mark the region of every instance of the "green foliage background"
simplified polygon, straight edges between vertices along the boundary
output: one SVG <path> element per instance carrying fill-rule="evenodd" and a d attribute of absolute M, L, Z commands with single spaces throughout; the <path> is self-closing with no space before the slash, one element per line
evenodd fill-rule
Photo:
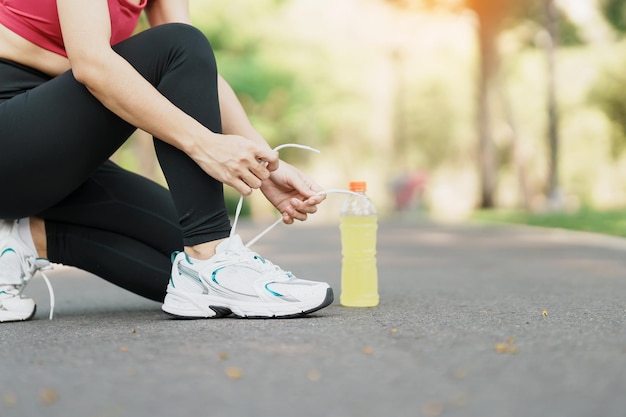
<path fill-rule="evenodd" d="M 345 188 L 349 180 L 368 180 L 369 192 L 382 213 L 393 213 L 394 183 L 411 172 L 426 171 L 429 179 L 421 201 L 433 215 L 451 218 L 467 217 L 476 206 L 478 192 L 476 158 L 476 94 L 477 70 L 476 20 L 463 0 L 434 1 L 332 0 L 191 0 L 193 22 L 205 33 L 215 49 L 220 72 L 232 85 L 257 128 L 273 146 L 294 141 L 319 148 L 323 153 L 315 155 L 296 150 L 285 151 L 281 156 L 303 168 L 325 188 Z M 571 18 L 566 9 L 559 9 L 559 46 L 556 59 L 560 138 L 560 184 L 570 211 L 582 206 L 614 209 L 626 206 L 626 77 L 623 72 L 626 48 L 619 31 L 624 29 L 624 1 L 604 0 L 597 3 L 595 29 L 603 28 L 604 37 L 589 37 L 590 26 Z M 519 177 L 515 155 L 521 156 L 534 212 L 544 210 L 547 167 L 546 59 L 542 44 L 544 18 L 540 0 L 515 3 L 497 40 L 500 72 L 491 118 L 498 159 L 497 206 L 517 209 L 521 204 Z M 117 157 L 132 168 L 137 151 L 128 144 Z M 253 213 L 266 211 L 252 204 Z"/>

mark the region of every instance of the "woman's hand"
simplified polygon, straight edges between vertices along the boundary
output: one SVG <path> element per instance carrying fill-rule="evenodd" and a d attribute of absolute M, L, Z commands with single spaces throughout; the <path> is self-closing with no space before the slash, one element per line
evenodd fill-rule
<path fill-rule="evenodd" d="M 270 177 L 270 172 L 278 169 L 278 153 L 266 145 L 257 143 L 238 135 L 230 135 L 212 134 L 207 140 L 197 143 L 190 149 L 186 150 L 187 154 L 208 174 L 219 181 L 236 189 L 240 194 L 249 195 L 253 190 L 261 187 L 262 183 Z"/>
<path fill-rule="evenodd" d="M 318 206 L 326 197 L 315 193 L 322 191 L 321 187 L 315 183 L 306 175 L 301 171 L 291 165 L 281 161 L 278 169 L 270 173 L 269 178 L 262 183 L 261 190 L 267 199 L 282 213 L 284 223 L 289 224 L 293 223 L 294 219 L 303 221 L 307 219 L 308 214 L 316 213 Z"/>

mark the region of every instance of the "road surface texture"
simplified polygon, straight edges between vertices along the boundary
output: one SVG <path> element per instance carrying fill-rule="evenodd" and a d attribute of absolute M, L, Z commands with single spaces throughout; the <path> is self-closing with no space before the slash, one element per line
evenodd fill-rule
<path fill-rule="evenodd" d="M 48 321 L 49 302 L 44 282 L 36 277 L 26 292 L 37 299 L 39 309 L 33 322 L 1 324 L 0 416 L 114 417 L 197 416 L 316 416 L 395 417 L 482 416 L 626 417 L 626 240 L 576 232 L 523 227 L 474 225 L 444 225 L 419 221 L 383 220 L 379 226 L 378 258 L 381 304 L 374 308 L 348 308 L 340 306 L 340 237 L 337 225 L 313 224 L 279 225 L 252 248 L 301 278 L 328 281 L 335 290 L 335 303 L 307 318 L 282 320 L 252 320 L 231 318 L 208 320 L 172 320 L 160 311 L 160 305 L 141 298 L 76 269 L 60 267 L 50 273 L 57 299 L 56 318 Z M 240 226 L 245 242 L 265 226 L 246 223 Z"/>

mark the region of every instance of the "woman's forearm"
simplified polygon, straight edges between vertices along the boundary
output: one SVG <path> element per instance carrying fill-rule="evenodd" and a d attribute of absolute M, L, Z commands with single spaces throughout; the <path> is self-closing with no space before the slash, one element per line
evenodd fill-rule
<path fill-rule="evenodd" d="M 76 73 L 77 77 L 102 104 L 129 123 L 178 148 L 189 154 L 197 143 L 207 140 L 212 133 L 194 119 L 175 106 L 138 73 L 129 63 L 111 50 L 111 53 L 99 54 L 96 61 L 82 64 L 86 66 Z"/>
<path fill-rule="evenodd" d="M 220 110 L 221 114 L 222 130 L 224 134 L 235 134 L 252 140 L 264 146 L 268 146 L 264 139 L 252 125 L 242 105 L 231 87 L 228 83 L 222 76 L 218 75 L 218 89 Z M 152 26 L 167 23 L 177 22 L 191 24 L 187 0 L 152 0 L 148 5 L 146 9 L 149 21 Z"/>
<path fill-rule="evenodd" d="M 111 27 L 107 2 L 102 0 L 86 2 L 79 0 L 57 0 L 57 7 L 67 54 L 75 78 L 87 87 L 90 91 L 103 105 L 129 123 L 190 154 L 197 144 L 216 135 L 174 105 L 143 77 L 124 59 L 110 48 Z"/>

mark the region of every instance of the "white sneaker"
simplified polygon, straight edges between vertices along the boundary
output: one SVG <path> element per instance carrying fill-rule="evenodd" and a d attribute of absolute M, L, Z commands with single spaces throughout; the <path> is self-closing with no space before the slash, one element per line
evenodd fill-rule
<path fill-rule="evenodd" d="M 216 249 L 216 255 L 205 261 L 191 261 L 183 251 L 173 254 L 173 263 L 170 281 L 162 310 L 174 316 L 184 318 L 197 318 L 224 317 L 233 314 L 238 317 L 259 318 L 280 317 L 284 318 L 301 316 L 314 312 L 331 304 L 333 300 L 333 291 L 327 283 L 302 280 L 283 270 L 244 246 L 239 235 L 234 235 L 219 244 Z"/>
<path fill-rule="evenodd" d="M 24 297 L 22 293 L 27 284 L 37 271 L 49 267 L 50 263 L 47 259 L 37 258 L 36 254 L 20 239 L 17 228 L 17 222 L 0 220 L 0 322 L 18 321 L 29 320 L 35 315 L 36 305 L 32 299 Z M 53 296 L 51 292 L 51 317 L 53 306 Z M 46 277 L 46 282 L 50 291 L 51 289 Z"/>

